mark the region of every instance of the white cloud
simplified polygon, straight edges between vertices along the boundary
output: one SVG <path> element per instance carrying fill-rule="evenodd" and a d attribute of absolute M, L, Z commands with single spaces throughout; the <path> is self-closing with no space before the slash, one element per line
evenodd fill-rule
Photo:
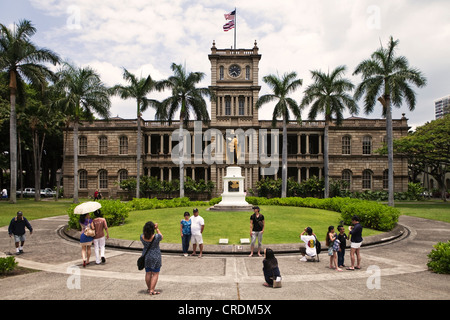
<path fill-rule="evenodd" d="M 300 100 L 304 89 L 310 82 L 310 69 L 330 70 L 339 65 L 347 65 L 347 75 L 356 85 L 360 79 L 351 75 L 355 66 L 380 46 L 386 44 L 390 35 L 401 41 L 397 53 L 408 58 L 411 65 L 422 70 L 428 79 L 428 87 L 417 90 L 417 104 L 415 112 L 409 112 L 405 107 L 394 111 L 394 118 L 398 118 L 405 112 L 411 126 L 420 125 L 434 118 L 434 99 L 450 93 L 450 66 L 447 62 L 450 52 L 450 48 L 447 44 L 450 37 L 450 23 L 448 17 L 450 3 L 446 0 L 423 1 L 411 0 L 383 1 L 361 0 L 332 0 L 310 1 L 286 0 L 276 2 L 255 0 L 225 2 L 216 0 L 205 1 L 161 0 L 130 0 L 126 1 L 102 0 L 29 0 L 30 4 L 48 17 L 47 25 L 37 32 L 44 34 L 45 46 L 80 64 L 90 64 L 100 72 L 108 84 L 121 80 L 121 68 L 125 67 L 136 73 L 142 70 L 143 75 L 150 73 L 154 79 L 165 78 L 171 74 L 170 66 L 172 62 L 186 64 L 188 71 L 200 71 L 206 74 L 202 87 L 210 84 L 210 67 L 208 57 L 214 39 L 218 48 L 228 48 L 233 45 L 233 31 L 222 32 L 222 26 L 225 22 L 223 14 L 237 8 L 237 47 L 250 49 L 256 39 L 262 56 L 260 64 L 260 76 L 261 94 L 267 93 L 267 88 L 261 78 L 270 73 L 296 71 L 305 82 L 293 97 Z M 124 117 L 135 117 L 134 102 L 113 100 L 113 112 Z M 271 119 L 271 106 L 266 106 L 260 112 L 260 119 Z M 81 29 L 69 28 L 70 24 L 78 21 Z M 377 110 L 367 117 L 376 118 L 382 114 Z"/>

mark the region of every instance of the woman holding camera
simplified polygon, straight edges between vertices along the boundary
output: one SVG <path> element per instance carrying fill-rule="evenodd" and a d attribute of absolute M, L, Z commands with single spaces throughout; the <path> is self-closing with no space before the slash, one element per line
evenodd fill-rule
<path fill-rule="evenodd" d="M 161 293 L 155 290 L 158 279 L 161 266 L 161 253 L 160 249 L 159 244 L 163 237 L 158 227 L 158 224 L 150 221 L 145 224 L 143 229 L 143 233 L 140 237 L 142 243 L 144 247 L 143 249 L 143 253 L 147 252 L 146 253 L 145 258 L 145 269 L 146 273 L 145 277 L 145 281 L 147 285 L 147 292 L 151 295 L 156 295 Z"/>

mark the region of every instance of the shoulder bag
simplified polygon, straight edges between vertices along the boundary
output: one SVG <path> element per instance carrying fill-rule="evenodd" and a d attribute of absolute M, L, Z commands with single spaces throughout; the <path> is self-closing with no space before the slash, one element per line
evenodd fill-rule
<path fill-rule="evenodd" d="M 137 265 L 139 271 L 140 270 L 144 269 L 145 265 L 145 257 L 152 244 L 153 240 L 149 243 L 149 244 L 144 254 L 139 257 L 137 261 Z"/>

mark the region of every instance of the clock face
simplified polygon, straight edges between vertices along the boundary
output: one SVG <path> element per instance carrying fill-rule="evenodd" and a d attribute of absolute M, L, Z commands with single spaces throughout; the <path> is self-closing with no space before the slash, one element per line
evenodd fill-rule
<path fill-rule="evenodd" d="M 234 64 L 229 67 L 229 72 L 230 76 L 234 77 L 238 77 L 239 76 L 241 72 L 241 68 L 238 65 Z"/>

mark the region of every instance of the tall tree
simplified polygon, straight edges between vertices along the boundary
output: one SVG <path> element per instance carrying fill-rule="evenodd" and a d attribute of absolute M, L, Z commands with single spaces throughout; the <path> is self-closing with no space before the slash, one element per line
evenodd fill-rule
<path fill-rule="evenodd" d="M 171 96 L 162 101 L 162 106 L 166 113 L 164 117 L 168 119 L 170 125 L 175 113 L 179 111 L 179 126 L 180 132 L 179 143 L 180 193 L 180 197 L 184 197 L 184 150 L 183 125 L 188 123 L 191 117 L 191 113 L 195 114 L 196 119 L 205 123 L 209 121 L 209 115 L 207 109 L 207 105 L 204 97 L 214 97 L 213 93 L 207 88 L 197 88 L 196 85 L 201 82 L 205 75 L 203 72 L 187 72 L 184 66 L 172 63 L 171 68 L 174 74 L 166 80 L 162 82 L 163 86 L 171 90 Z"/>
<path fill-rule="evenodd" d="M 16 97 L 23 94 L 23 82 L 27 81 L 41 87 L 46 87 L 46 79 L 51 79 L 54 75 L 50 69 L 43 64 L 48 63 L 55 65 L 59 63 L 60 59 L 58 55 L 50 50 L 38 47 L 29 40 L 36 32 L 36 28 L 27 20 L 21 20 L 11 29 L 0 23 L 0 71 L 6 71 L 9 75 L 10 103 L 11 110 L 10 115 L 10 173 L 11 177 L 10 186 L 10 203 L 16 203 L 17 175 L 17 150 Z"/>
<path fill-rule="evenodd" d="M 420 88 L 426 85 L 426 79 L 418 69 L 410 67 L 407 58 L 403 56 L 396 56 L 395 51 L 399 42 L 391 36 L 386 48 L 382 46 L 373 53 L 370 58 L 361 62 L 356 68 L 353 75 L 361 74 L 363 80 L 357 87 L 354 94 L 355 99 L 358 100 L 365 95 L 364 102 L 364 109 L 366 114 L 371 113 L 377 100 L 382 104 L 382 112 L 386 119 L 387 142 L 388 154 L 388 191 L 389 195 L 388 202 L 388 206 L 394 206 L 394 183 L 393 160 L 393 145 L 392 112 L 391 105 L 400 108 L 404 99 L 410 111 L 415 110 L 416 100 L 416 95 L 410 84 L 414 85 Z"/>
<path fill-rule="evenodd" d="M 325 183 L 324 197 L 329 198 L 329 158 L 328 147 L 329 143 L 328 138 L 329 126 L 333 121 L 333 117 L 336 121 L 336 125 L 341 125 L 343 118 L 343 114 L 346 107 L 352 115 L 358 112 L 358 107 L 353 98 L 348 92 L 354 89 L 354 85 L 347 79 L 343 78 L 346 68 L 345 66 L 339 66 L 331 72 L 325 73 L 321 71 L 311 71 L 313 82 L 305 91 L 301 104 L 302 109 L 308 105 L 311 105 L 308 117 L 311 120 L 315 119 L 319 113 L 323 113 L 325 117 L 324 142 L 324 173 Z"/>
<path fill-rule="evenodd" d="M 54 102 L 56 106 L 66 114 L 70 116 L 73 124 L 74 180 L 74 189 L 73 202 L 78 204 L 78 136 L 79 124 L 81 120 L 87 120 L 92 121 L 95 113 L 104 118 L 109 118 L 110 101 L 110 97 L 108 89 L 101 80 L 99 74 L 90 67 L 77 67 L 73 66 L 68 63 L 64 63 L 63 68 L 57 73 L 58 81 L 55 86 L 62 96 Z"/>
<path fill-rule="evenodd" d="M 301 121 L 301 110 L 296 101 L 288 96 L 289 94 L 293 92 L 302 85 L 302 79 L 297 79 L 297 73 L 295 72 L 285 73 L 281 78 L 279 76 L 271 74 L 263 77 L 263 81 L 270 87 L 272 93 L 261 96 L 256 102 L 256 106 L 258 109 L 263 105 L 270 102 L 277 101 L 273 111 L 272 122 L 272 126 L 276 127 L 277 119 L 281 117 L 283 122 L 282 145 L 282 189 L 281 196 L 286 198 L 287 192 L 287 122 L 290 118 L 290 110 L 297 121 Z"/>
<path fill-rule="evenodd" d="M 158 82 L 153 80 L 150 75 L 145 78 L 139 78 L 124 68 L 123 79 L 130 83 L 128 86 L 118 85 L 115 86 L 110 89 L 110 93 L 119 95 L 123 99 L 135 98 L 137 106 L 137 166 L 136 189 L 136 198 L 140 198 L 140 178 L 141 168 L 140 170 L 141 160 L 142 139 L 141 132 L 141 121 L 142 113 L 147 110 L 150 105 L 156 109 L 156 114 L 155 118 L 160 121 L 161 117 L 161 111 L 159 107 L 160 103 L 156 100 L 146 98 L 147 95 L 154 90 L 160 91 L 162 89 L 162 85 Z"/>

